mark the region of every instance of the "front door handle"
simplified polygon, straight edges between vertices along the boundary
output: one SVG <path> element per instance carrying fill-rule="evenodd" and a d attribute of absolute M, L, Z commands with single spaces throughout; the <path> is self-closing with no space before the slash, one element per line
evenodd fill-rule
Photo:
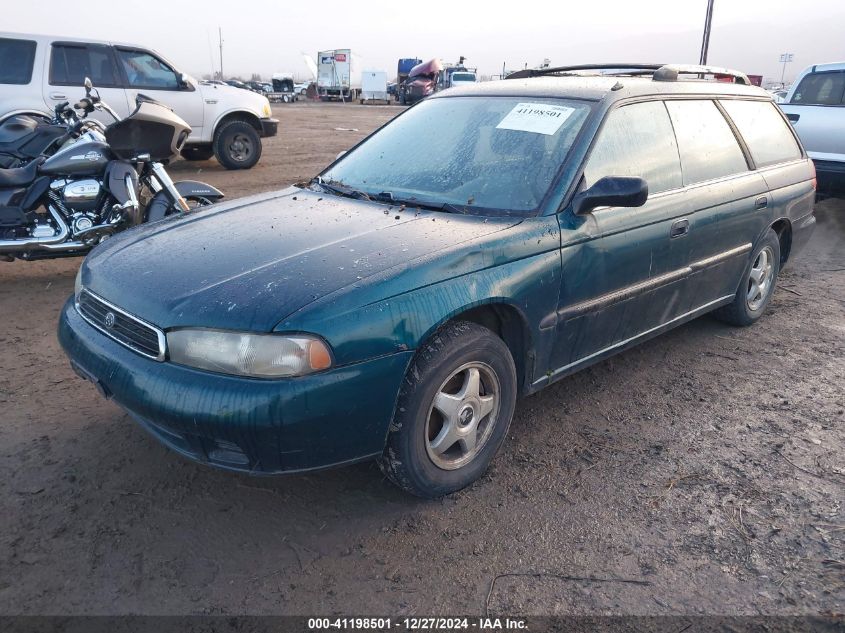
<path fill-rule="evenodd" d="M 671 225 L 670 234 L 670 238 L 674 238 L 683 236 L 687 234 L 689 230 L 689 220 L 683 219 L 675 222 Z"/>
<path fill-rule="evenodd" d="M 766 208 L 768 205 L 768 200 L 766 196 L 761 196 L 756 199 L 755 204 L 755 210 L 760 210 Z"/>
<path fill-rule="evenodd" d="M 794 124 L 798 122 L 800 118 L 800 114 L 791 113 L 787 113 L 786 115 L 789 121 Z"/>
<path fill-rule="evenodd" d="M 67 98 L 65 94 L 57 92 L 52 92 L 48 95 L 51 99 L 60 100 L 64 100 Z"/>

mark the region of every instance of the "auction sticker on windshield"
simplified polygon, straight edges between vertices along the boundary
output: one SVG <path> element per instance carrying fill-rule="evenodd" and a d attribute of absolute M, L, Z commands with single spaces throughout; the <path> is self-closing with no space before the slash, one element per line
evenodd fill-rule
<path fill-rule="evenodd" d="M 495 128 L 499 129 L 523 131 L 549 135 L 554 135 L 574 111 L 574 108 L 540 103 L 518 103 Z"/>

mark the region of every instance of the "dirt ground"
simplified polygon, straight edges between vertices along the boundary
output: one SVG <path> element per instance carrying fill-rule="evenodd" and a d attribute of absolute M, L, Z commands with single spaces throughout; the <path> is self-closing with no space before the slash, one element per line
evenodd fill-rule
<path fill-rule="evenodd" d="M 193 464 L 162 447 L 71 371 L 54 335 L 59 309 L 71 291 L 79 260 L 0 264 L 0 614 L 484 614 L 797 614 L 843 613 L 845 601 L 845 201 L 827 200 L 817 206 L 819 225 L 809 246 L 784 272 L 767 315 L 752 328 L 735 329 L 704 317 L 567 379 L 519 403 L 509 437 L 488 474 L 473 487 L 440 501 L 426 502 L 406 496 L 385 481 L 375 465 L 366 464 L 304 476 L 249 478 Z M 276 108 L 281 133 L 267 142 L 261 163 L 249 172 L 226 172 L 213 161 L 173 165 L 174 179 L 204 179 L 233 196 L 277 188 L 315 174 L 321 166 L 396 113 L 396 107 L 297 104 Z"/>

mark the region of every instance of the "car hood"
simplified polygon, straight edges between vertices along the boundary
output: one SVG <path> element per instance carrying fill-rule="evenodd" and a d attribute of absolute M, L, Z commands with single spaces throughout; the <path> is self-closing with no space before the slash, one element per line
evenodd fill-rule
<path fill-rule="evenodd" d="M 119 234 L 96 248 L 85 261 L 81 277 L 84 286 L 114 304 L 165 329 L 174 327 L 195 326 L 269 332 L 279 321 L 317 299 L 376 274 L 447 248 L 471 242 L 520 222 L 518 218 L 489 220 L 483 217 L 429 212 L 291 189 L 228 202 L 178 218 L 170 218 Z"/>

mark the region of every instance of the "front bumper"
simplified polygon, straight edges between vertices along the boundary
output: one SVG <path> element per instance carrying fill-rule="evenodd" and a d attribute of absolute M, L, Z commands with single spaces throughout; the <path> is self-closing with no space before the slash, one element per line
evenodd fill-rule
<path fill-rule="evenodd" d="M 60 317 L 58 337 L 76 372 L 94 383 L 103 395 L 112 398 L 159 441 L 187 457 L 225 469 L 260 474 L 269 474 L 319 469 L 374 457 L 382 452 L 400 384 L 413 352 L 402 352 L 300 378 L 272 380 L 261 380 L 219 375 L 145 358 L 101 334 L 80 317 L 71 301 L 66 302 Z"/>
<path fill-rule="evenodd" d="M 279 121 L 276 119 L 269 118 L 267 119 L 260 119 L 261 127 L 261 131 L 260 136 L 263 138 L 269 137 L 276 136 L 278 131 L 278 125 Z"/>

